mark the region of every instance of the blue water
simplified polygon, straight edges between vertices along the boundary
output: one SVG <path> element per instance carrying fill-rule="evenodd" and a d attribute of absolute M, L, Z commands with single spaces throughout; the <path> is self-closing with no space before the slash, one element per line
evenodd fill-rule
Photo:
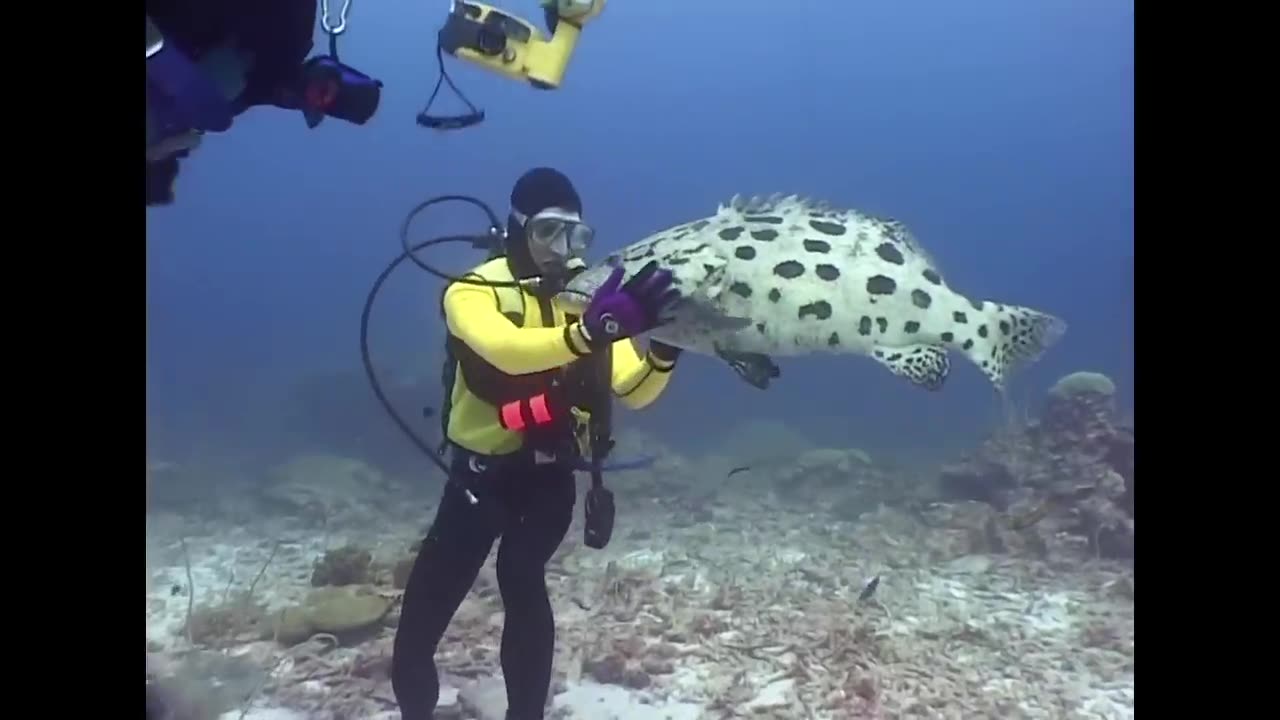
<path fill-rule="evenodd" d="M 397 227 L 412 204 L 437 193 L 475 193 L 504 213 L 511 182 L 530 165 L 550 164 L 565 170 L 578 184 L 602 254 L 664 227 L 706 215 L 732 194 L 801 193 L 906 221 L 962 293 L 1052 311 L 1071 326 L 1064 339 L 1016 381 L 1019 397 L 1035 398 L 1060 375 L 1082 369 L 1108 373 L 1128 399 L 1133 393 L 1133 3 L 1096 0 L 929 0 L 656 3 L 615 0 L 585 34 L 561 90 L 543 93 L 453 62 L 453 77 L 489 116 L 483 126 L 452 134 L 424 130 L 413 122 L 436 78 L 433 43 L 446 3 L 357 1 L 341 46 L 343 59 L 385 82 L 380 113 L 364 128 L 330 120 L 309 132 L 299 114 L 270 108 L 250 111 L 225 135 L 211 136 L 184 166 L 173 207 L 148 210 L 148 404 L 154 433 L 168 446 L 268 446 L 289 427 L 281 412 L 290 387 L 316 373 L 359 370 L 358 321 L 367 286 L 398 250 Z M 783 376 L 767 393 L 752 389 L 711 358 L 687 357 L 662 401 L 642 413 L 620 413 L 624 426 L 650 429 L 689 449 L 716 443 L 743 418 L 773 419 L 832 444 L 917 451 L 966 445 L 998 419 L 999 405 L 984 378 L 967 363 L 957 361 L 946 391 L 933 395 L 909 386 L 865 358 L 821 357 L 782 360 Z M 389 283 L 374 321 L 374 351 L 382 364 L 431 379 L 437 375 L 439 281 L 408 267 Z M 439 233 L 476 228 L 459 211 L 440 213 Z M 372 412 L 359 431 L 395 437 L 396 428 Z M 439 264 L 462 270 L 480 258 L 443 249 Z M 506 7 L 531 18 L 539 16 L 532 0 L 511 0 Z M 444 95 L 434 110 L 459 113 L 464 106 Z M 351 403 L 368 403 L 371 395 L 353 389 Z"/>

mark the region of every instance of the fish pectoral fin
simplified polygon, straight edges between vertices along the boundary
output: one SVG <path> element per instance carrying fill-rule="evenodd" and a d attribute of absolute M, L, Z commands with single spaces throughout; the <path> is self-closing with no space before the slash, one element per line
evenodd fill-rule
<path fill-rule="evenodd" d="M 711 332 L 732 332 L 748 328 L 752 323 L 751 319 L 727 315 L 717 309 L 713 305 L 694 298 L 682 298 L 672 305 L 670 314 L 673 320 L 691 324 L 704 331 Z"/>
<path fill-rule="evenodd" d="M 932 391 L 941 390 L 950 372 L 949 356 L 944 348 L 925 344 L 917 344 L 893 348 L 877 347 L 872 351 L 872 358 L 896 375 L 905 379 L 918 387 Z"/>
<path fill-rule="evenodd" d="M 772 379 L 780 377 L 780 369 L 769 355 L 758 353 L 727 351 L 716 345 L 715 350 L 716 355 L 728 364 L 738 376 L 752 386 L 762 390 L 767 389 Z"/>

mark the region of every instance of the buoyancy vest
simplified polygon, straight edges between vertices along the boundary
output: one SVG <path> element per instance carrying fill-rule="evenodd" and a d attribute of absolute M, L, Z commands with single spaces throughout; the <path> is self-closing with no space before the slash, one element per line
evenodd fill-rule
<path fill-rule="evenodd" d="M 574 438 L 569 418 L 556 418 L 538 433 L 529 428 L 512 429 L 511 412 L 540 413 L 547 411 L 536 399 L 572 385 L 566 381 L 570 374 L 582 371 L 580 360 L 564 367 L 536 373 L 513 375 L 502 372 L 450 333 L 446 340 L 446 357 L 443 382 L 447 400 L 442 410 L 442 430 L 448 441 L 472 452 L 487 455 L 507 455 L 533 444 L 535 449 L 551 452 L 573 448 Z M 520 287 L 489 287 L 499 311 L 518 327 L 560 327 L 572 321 L 552 300 L 538 297 Z M 462 277 L 498 282 L 510 282 L 513 277 L 505 256 L 487 261 Z"/>

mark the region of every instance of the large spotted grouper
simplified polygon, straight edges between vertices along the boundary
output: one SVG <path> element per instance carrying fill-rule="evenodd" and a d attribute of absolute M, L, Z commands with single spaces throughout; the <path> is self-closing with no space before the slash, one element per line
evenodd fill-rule
<path fill-rule="evenodd" d="M 745 199 L 737 195 L 712 216 L 658 232 L 619 251 L 574 278 L 557 299 L 578 312 L 620 262 L 628 277 L 652 260 L 671 270 L 683 297 L 670 309 L 670 322 L 651 332 L 650 337 L 691 352 L 721 357 L 748 383 L 764 389 L 780 372 L 771 357 L 823 352 L 865 355 L 918 387 L 940 390 L 950 371 L 949 350 L 966 356 L 1002 391 L 1012 370 L 1036 359 L 1065 333 L 1066 323 L 1051 315 L 1021 306 L 967 298 L 947 285 L 937 265 L 902 223 L 793 196 Z"/>

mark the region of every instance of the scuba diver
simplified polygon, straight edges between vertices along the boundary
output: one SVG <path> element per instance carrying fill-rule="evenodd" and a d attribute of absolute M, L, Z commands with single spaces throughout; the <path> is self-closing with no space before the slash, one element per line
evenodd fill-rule
<path fill-rule="evenodd" d="M 525 172 L 514 185 L 502 251 L 446 287 L 442 299 L 451 372 L 444 422 L 451 457 L 450 478 L 408 578 L 394 644 L 391 680 L 404 720 L 431 719 L 440 691 L 434 656 L 447 627 L 499 537 L 497 579 L 505 613 L 500 655 L 508 699 L 507 720 L 542 719 L 550 685 L 555 635 L 554 620 L 545 582 L 545 566 L 569 530 L 576 501 L 575 472 L 587 452 L 596 460 L 613 444 L 595 432 L 614 397 L 636 410 L 654 402 L 666 387 L 681 350 L 654 341 L 642 359 L 631 339 L 659 325 L 667 307 L 679 297 L 670 272 L 651 264 L 622 284 L 620 267 L 596 294 L 581 317 L 567 316 L 552 299 L 574 272 L 586 267 L 581 257 L 593 239 L 593 229 L 583 222 L 581 198 L 569 179 L 554 169 L 542 167 Z M 586 501 L 588 546 L 603 547 L 612 531 L 612 495 L 605 509 L 598 507 L 598 466 Z M 539 278 L 533 291 L 512 281 Z"/>
<path fill-rule="evenodd" d="M 249 108 L 268 105 L 302 112 L 308 128 L 314 128 L 326 117 L 335 117 L 362 126 L 377 112 L 383 84 L 338 60 L 337 39 L 347 29 L 351 0 L 320 0 L 322 27 L 328 36 L 328 53 L 308 58 L 316 16 L 315 0 L 232 1 L 213 3 L 191 0 L 148 0 L 146 11 L 146 165 L 147 207 L 173 203 L 173 189 L 182 161 L 190 155 L 206 132 L 224 132 Z M 436 42 L 438 80 L 416 122 L 423 127 L 442 131 L 469 128 L 485 120 L 485 112 L 477 108 L 455 84 L 444 66 L 444 55 L 544 91 L 560 87 L 585 25 L 601 14 L 606 0 L 541 0 L 547 36 L 526 20 L 486 4 L 469 0 L 453 0 Z M 430 108 L 445 83 L 469 109 L 460 115 L 434 115 Z"/>
<path fill-rule="evenodd" d="M 272 106 L 301 112 L 308 127 L 314 128 L 326 117 L 335 117 L 361 126 L 374 115 L 380 101 L 381 83 L 338 61 L 336 39 L 346 28 L 351 0 L 322 0 L 322 24 L 329 37 L 328 53 L 309 58 L 316 19 L 316 0 L 297 0 L 206 2 L 195 0 L 146 0 L 146 165 L 147 207 L 171 204 L 180 161 L 186 159 L 206 132 L 226 132 L 237 117 L 252 107 Z M 331 12 L 330 3 L 342 3 L 340 12 Z"/>

